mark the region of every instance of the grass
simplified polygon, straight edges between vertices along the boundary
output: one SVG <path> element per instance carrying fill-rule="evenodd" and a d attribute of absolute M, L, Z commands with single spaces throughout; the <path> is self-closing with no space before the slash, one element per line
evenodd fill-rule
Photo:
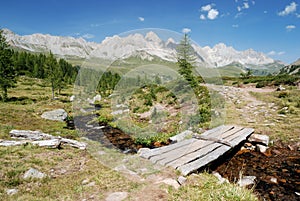
<path fill-rule="evenodd" d="M 166 174 L 161 170 L 155 168 L 149 161 L 143 160 L 136 156 L 129 155 L 125 155 L 115 150 L 108 149 L 103 147 L 97 142 L 88 142 L 88 150 L 84 151 L 69 147 L 62 149 L 53 149 L 39 148 L 31 145 L 27 145 L 15 147 L 0 147 L 0 200 L 82 200 L 84 199 L 103 200 L 112 192 L 124 191 L 129 193 L 128 200 L 134 199 L 142 201 L 147 193 L 150 199 L 157 194 L 163 194 L 165 199 L 176 200 L 255 200 L 254 195 L 248 190 L 240 188 L 233 184 L 217 184 L 217 180 L 212 176 L 205 173 L 198 176 L 195 181 L 191 178 L 191 182 L 178 190 L 176 190 L 165 185 L 159 184 L 147 179 L 153 175 L 162 175 L 166 177 L 177 174 L 168 169 Z M 72 87 L 70 86 L 62 91 L 62 95 L 57 95 L 58 100 L 50 100 L 51 90 L 44 81 L 25 77 L 21 77 L 18 81 L 16 88 L 10 89 L 9 92 L 10 101 L 6 103 L 0 103 L 0 139 L 9 139 L 9 131 L 12 129 L 22 129 L 39 130 L 54 135 L 59 135 L 80 140 L 80 132 L 64 129 L 65 123 L 46 120 L 41 118 L 42 112 L 63 107 L 66 111 L 70 111 L 72 106 L 68 99 L 71 95 Z M 41 180 L 35 179 L 23 180 L 24 173 L 31 167 L 44 173 L 48 176 Z M 138 178 L 115 171 L 114 168 L 124 164 L 131 171 L 141 172 Z M 6 189 L 18 188 L 18 193 L 10 196 L 6 194 Z"/>
<path fill-rule="evenodd" d="M 186 200 L 195 201 L 214 201 L 218 200 L 227 201 L 254 201 L 258 200 L 249 190 L 240 187 L 235 184 L 229 184 L 225 183 L 221 184 L 218 183 L 218 179 L 212 175 L 207 173 L 203 173 L 199 175 L 191 175 L 188 181 L 187 185 L 185 185 L 177 191 L 173 189 L 169 189 L 171 195 L 169 200 L 176 201 L 174 200 L 182 201 Z"/>

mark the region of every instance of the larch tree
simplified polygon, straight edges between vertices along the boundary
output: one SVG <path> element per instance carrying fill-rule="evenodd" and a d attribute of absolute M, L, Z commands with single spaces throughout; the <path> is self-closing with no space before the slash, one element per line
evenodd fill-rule
<path fill-rule="evenodd" d="M 6 43 L 6 39 L 3 35 L 3 30 L 0 30 L 0 85 L 2 93 L 1 98 L 3 101 L 7 101 L 7 98 L 8 88 L 13 87 L 16 82 L 15 78 L 16 76 L 16 72 L 13 64 L 12 57 L 13 52 L 9 48 L 9 46 L 7 42 Z"/>
<path fill-rule="evenodd" d="M 184 33 L 183 39 L 180 42 L 177 48 L 177 63 L 179 67 L 179 73 L 188 81 L 191 86 L 191 87 L 195 87 L 197 84 L 196 78 L 194 77 L 193 72 L 193 65 L 196 59 L 195 54 L 195 52 L 191 44 L 189 37 L 187 33 Z"/>

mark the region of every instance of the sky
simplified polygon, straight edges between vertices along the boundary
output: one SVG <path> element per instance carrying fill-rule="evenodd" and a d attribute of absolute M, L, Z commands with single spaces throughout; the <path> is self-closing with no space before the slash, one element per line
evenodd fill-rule
<path fill-rule="evenodd" d="M 261 52 L 274 59 L 289 63 L 296 61 L 300 56 L 300 0 L 176 0 L 62 0 L 49 0 L 45 1 L 37 0 L 7 0 L 1 2 L 0 13 L 0 28 L 7 28 L 20 35 L 26 35 L 36 33 L 64 36 L 82 37 L 89 41 L 101 42 L 106 37 L 120 34 L 134 29 L 153 28 L 166 29 L 177 32 L 188 32 L 192 40 L 203 47 L 208 45 L 212 47 L 218 43 L 223 43 L 240 51 L 250 49 Z"/>

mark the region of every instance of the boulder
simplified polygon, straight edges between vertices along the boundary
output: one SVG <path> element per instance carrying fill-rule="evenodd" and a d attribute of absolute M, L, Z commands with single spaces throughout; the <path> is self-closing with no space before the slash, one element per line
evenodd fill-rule
<path fill-rule="evenodd" d="M 54 110 L 45 112 L 41 115 L 42 118 L 50 120 L 60 121 L 64 121 L 67 117 L 68 116 L 67 112 L 63 109 L 58 109 Z"/>
<path fill-rule="evenodd" d="M 63 138 L 61 138 L 60 141 L 62 144 L 66 144 L 73 147 L 83 150 L 87 149 L 86 148 L 86 144 L 85 143 L 74 140 Z"/>
<path fill-rule="evenodd" d="M 269 142 L 269 136 L 265 135 L 256 134 L 252 134 L 249 138 L 248 141 L 253 142 L 260 143 L 265 145 L 268 146 Z"/>
<path fill-rule="evenodd" d="M 26 171 L 23 177 L 23 179 L 31 179 L 29 178 L 36 179 L 42 179 L 46 177 L 46 174 L 45 174 L 41 172 L 36 169 L 32 168 L 31 168 L 27 171 Z"/>

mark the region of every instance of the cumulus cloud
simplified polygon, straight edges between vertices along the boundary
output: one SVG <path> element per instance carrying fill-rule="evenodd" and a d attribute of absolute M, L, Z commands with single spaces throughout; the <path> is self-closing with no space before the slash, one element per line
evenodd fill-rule
<path fill-rule="evenodd" d="M 243 8 L 246 9 L 248 9 L 250 7 L 248 3 L 249 2 L 244 2 L 243 4 Z"/>
<path fill-rule="evenodd" d="M 287 25 L 286 28 L 287 31 L 290 31 L 296 28 L 296 26 L 294 25 Z"/>
<path fill-rule="evenodd" d="M 238 28 L 240 26 L 237 24 L 233 24 L 232 27 L 234 28 Z"/>
<path fill-rule="evenodd" d="M 96 37 L 92 34 L 87 33 L 87 34 L 82 35 L 82 38 L 89 39 Z"/>
<path fill-rule="evenodd" d="M 284 10 L 278 13 L 279 16 L 285 16 L 290 14 L 296 11 L 297 9 L 297 4 L 294 2 L 290 3 L 290 4 L 286 6 Z"/>
<path fill-rule="evenodd" d="M 144 22 L 145 19 L 142 17 L 138 17 L 139 21 Z"/>
<path fill-rule="evenodd" d="M 204 14 L 201 14 L 200 17 L 201 20 L 205 20 L 206 18 Z"/>
<path fill-rule="evenodd" d="M 218 10 L 214 9 L 211 9 L 208 13 L 207 18 L 211 20 L 212 20 L 216 19 L 219 13 Z"/>
<path fill-rule="evenodd" d="M 191 31 L 191 29 L 187 28 L 183 28 L 182 31 L 184 33 L 190 33 Z"/>
<path fill-rule="evenodd" d="M 211 10 L 212 8 L 212 4 L 209 4 L 201 7 L 201 11 L 206 11 L 207 12 Z"/>
<path fill-rule="evenodd" d="M 219 11 L 218 10 L 213 8 L 213 6 L 216 6 L 213 4 L 207 4 L 209 5 L 202 6 L 201 9 L 202 14 L 200 15 L 200 19 L 202 20 L 206 20 L 206 18 L 212 20 L 216 19 L 219 14 Z M 206 13 L 208 14 L 203 14 Z"/>

